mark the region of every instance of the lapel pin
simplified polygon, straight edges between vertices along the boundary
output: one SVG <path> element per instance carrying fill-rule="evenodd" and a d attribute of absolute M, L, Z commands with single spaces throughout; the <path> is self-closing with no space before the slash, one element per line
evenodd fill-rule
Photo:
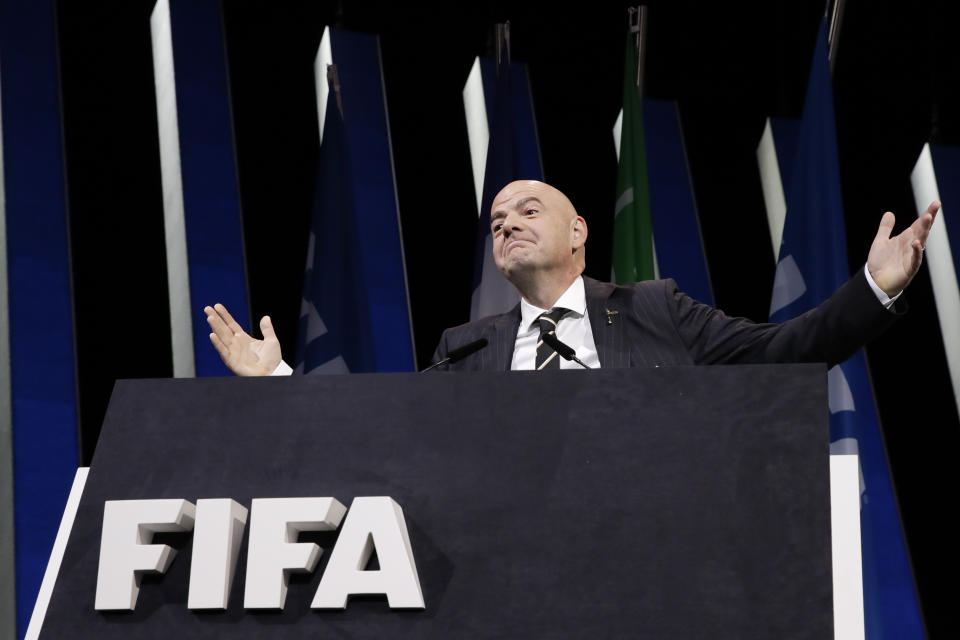
<path fill-rule="evenodd" d="M 615 310 L 605 309 L 605 313 L 606 317 L 607 325 L 613 325 L 613 316 L 619 314 L 619 311 Z"/>

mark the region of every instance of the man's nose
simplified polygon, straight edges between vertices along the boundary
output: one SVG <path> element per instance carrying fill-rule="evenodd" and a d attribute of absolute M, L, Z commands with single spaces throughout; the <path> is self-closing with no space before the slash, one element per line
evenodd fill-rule
<path fill-rule="evenodd" d="M 504 221 L 503 230 L 505 237 L 509 237 L 513 231 L 522 229 L 523 219 L 520 215 L 511 213 L 507 215 Z"/>

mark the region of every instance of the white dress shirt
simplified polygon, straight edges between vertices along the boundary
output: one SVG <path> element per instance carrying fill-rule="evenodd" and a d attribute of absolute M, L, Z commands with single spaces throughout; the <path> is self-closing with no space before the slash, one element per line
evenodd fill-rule
<path fill-rule="evenodd" d="M 555 303 L 553 307 L 561 307 L 572 310 L 559 321 L 556 331 L 557 338 L 574 349 L 578 358 L 591 368 L 599 368 L 600 364 L 587 311 L 584 285 L 582 277 L 578 277 Z M 516 339 L 511 366 L 511 370 L 535 370 L 536 352 L 540 331 L 538 317 L 550 309 L 540 309 L 521 298 L 521 320 Z M 560 369 L 583 369 L 575 362 L 561 359 Z"/>
<path fill-rule="evenodd" d="M 868 284 L 878 299 L 884 306 L 885 308 L 889 309 L 901 295 L 903 290 L 892 297 L 888 296 L 875 282 L 870 273 L 866 264 L 864 265 L 864 271 Z"/>

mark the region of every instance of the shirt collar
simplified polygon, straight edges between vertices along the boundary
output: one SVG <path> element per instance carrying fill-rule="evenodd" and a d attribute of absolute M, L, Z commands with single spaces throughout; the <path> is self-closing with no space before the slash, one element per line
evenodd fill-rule
<path fill-rule="evenodd" d="M 553 307 L 563 307 L 569 309 L 574 313 L 568 315 L 577 315 L 581 317 L 586 314 L 586 306 L 585 289 L 582 276 L 578 276 L 574 281 L 555 303 Z M 521 297 L 521 328 L 528 330 L 533 326 L 539 316 L 550 310 L 538 308 Z"/>

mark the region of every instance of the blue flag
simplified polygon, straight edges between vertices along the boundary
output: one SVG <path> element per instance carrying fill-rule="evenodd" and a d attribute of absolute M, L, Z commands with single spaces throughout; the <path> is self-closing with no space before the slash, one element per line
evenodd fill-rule
<path fill-rule="evenodd" d="M 471 308 L 471 320 L 506 311 L 520 300 L 515 288 L 498 272 L 492 257 L 492 237 L 490 231 L 490 211 L 495 195 L 509 182 L 521 179 L 544 180 L 536 128 L 525 65 L 509 64 L 504 58 L 498 68 L 492 60 L 481 59 L 480 63 L 489 125 L 489 134 L 480 211 L 477 226 Z"/>
<path fill-rule="evenodd" d="M 674 278 L 684 292 L 699 301 L 712 305 L 713 297 L 686 155 L 678 107 L 674 101 L 643 99 L 644 138 L 646 144 L 651 223 L 660 277 Z"/>
<path fill-rule="evenodd" d="M 343 123 L 335 94 L 331 91 L 327 104 L 323 140 L 321 144 L 312 228 L 309 239 L 296 357 L 296 371 L 303 373 L 339 373 L 376 371 L 369 307 L 366 300 L 359 246 L 359 237 L 350 186 L 348 151 L 344 136 Z"/>
<path fill-rule="evenodd" d="M 329 28 L 325 29 L 317 60 L 322 70 L 317 89 L 325 108 L 312 226 L 304 283 L 296 361 L 298 371 L 323 373 L 412 371 L 416 368 L 390 141 L 389 122 L 383 86 L 380 50 L 377 36 Z M 335 63 L 337 82 L 324 82 L 324 77 L 330 63 Z M 322 90 L 330 84 L 329 94 Z"/>
<path fill-rule="evenodd" d="M 827 52 L 826 21 L 822 22 L 812 63 L 802 118 L 792 161 L 780 162 L 780 167 L 788 167 L 785 189 L 787 212 L 770 310 L 772 321 L 783 321 L 815 307 L 826 299 L 849 278 L 831 82 Z M 866 637 L 870 639 L 887 638 L 919 638 L 925 635 L 887 464 L 863 351 L 828 371 L 831 444 L 831 453 L 859 453 L 861 469 L 861 529 Z"/>
<path fill-rule="evenodd" d="M 8 299 L 9 334 L 0 337 L 9 341 L 9 369 L 0 375 L 0 399 L 0 423 L 0 447 L 12 446 L 0 456 L 0 637 L 25 636 L 79 461 L 76 363 L 71 284 L 70 239 L 65 186 L 60 94 L 57 87 L 58 62 L 56 12 L 53 3 L 21 1 L 0 2 L 0 72 L 2 108 L 0 218 L 6 234 L 5 270 L 7 290 L 0 294 Z M 11 554 L 15 554 L 15 576 L 11 574 Z M 7 501 L 12 483 L 13 509 Z M 15 610 L 10 599 L 16 596 Z"/>

